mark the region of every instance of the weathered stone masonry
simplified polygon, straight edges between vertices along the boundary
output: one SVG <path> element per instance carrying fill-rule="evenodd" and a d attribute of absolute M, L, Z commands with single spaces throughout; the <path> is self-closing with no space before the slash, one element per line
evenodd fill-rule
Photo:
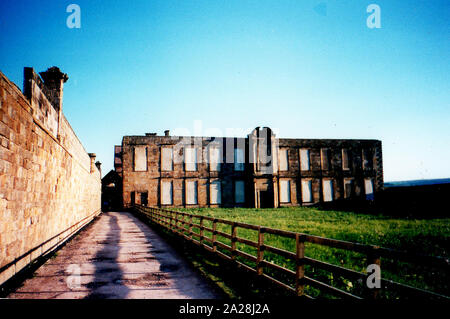
<path fill-rule="evenodd" d="M 382 142 L 377 140 L 331 139 L 295 139 L 277 138 L 269 128 L 256 128 L 246 138 L 220 137 L 169 136 L 169 131 L 163 136 L 158 136 L 154 133 L 149 133 L 144 136 L 123 136 L 122 146 L 116 146 L 115 159 L 115 169 L 123 177 L 123 202 L 125 206 L 135 203 L 152 206 L 181 207 L 271 207 L 309 205 L 325 202 L 373 200 L 383 187 Z"/>
<path fill-rule="evenodd" d="M 42 78 L 31 68 L 24 68 L 24 94 L 0 72 L 0 285 L 48 249 L 81 227 L 100 211 L 101 184 L 99 163 L 94 164 L 95 154 L 87 154 L 62 112 L 63 83 L 68 79 L 67 75 L 60 72 L 59 68 L 53 67 L 41 73 Z"/>

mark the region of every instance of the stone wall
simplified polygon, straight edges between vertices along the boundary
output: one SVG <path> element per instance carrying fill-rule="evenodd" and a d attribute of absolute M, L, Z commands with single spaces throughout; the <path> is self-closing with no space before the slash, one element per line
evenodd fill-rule
<path fill-rule="evenodd" d="M 371 201 L 383 188 L 382 144 L 379 140 L 333 139 L 293 139 L 277 138 L 272 134 L 269 142 L 265 142 L 264 131 L 259 132 L 254 131 L 246 138 L 193 137 L 159 136 L 150 133 L 145 136 L 124 136 L 121 148 L 121 171 L 123 175 L 123 202 L 126 207 L 133 203 L 154 206 L 187 207 L 245 206 L 252 207 L 271 207 L 309 205 L 327 202 Z M 193 171 L 186 170 L 183 158 L 185 147 L 197 147 L 197 169 Z M 208 158 L 209 150 L 215 142 L 221 150 L 220 162 L 221 171 L 211 171 Z M 242 147 L 245 151 L 245 163 L 243 172 L 235 170 L 233 151 Z M 185 184 L 191 181 L 197 182 L 198 204 L 192 205 L 185 199 L 189 191 Z M 210 186 L 218 180 L 221 182 L 221 204 L 212 203 L 210 199 Z M 162 148 L 173 148 L 173 166 L 167 170 L 163 169 Z M 245 203 L 237 203 L 234 199 L 237 181 L 245 181 Z M 172 183 L 172 204 L 165 204 L 171 200 L 162 201 L 162 183 Z M 301 169 L 301 150 L 308 150 L 308 169 Z M 309 188 L 301 185 L 305 182 L 310 184 L 311 199 L 304 196 L 301 192 Z M 372 192 L 365 186 L 366 182 L 373 183 Z M 266 155 L 267 146 L 271 144 L 271 152 Z M 343 165 L 344 151 L 348 160 Z M 279 154 L 286 154 L 283 162 Z M 289 200 L 281 203 L 281 197 Z"/>
<path fill-rule="evenodd" d="M 245 181 L 245 171 L 234 171 L 233 155 L 234 147 L 240 145 L 245 146 L 245 138 L 234 138 L 218 139 L 203 137 L 197 138 L 193 137 L 159 136 L 124 136 L 122 144 L 123 186 L 123 202 L 126 207 L 132 203 L 132 193 L 135 192 L 135 203 L 141 204 L 140 194 L 147 193 L 149 206 L 161 206 L 161 182 L 172 182 L 173 198 L 173 206 L 180 207 L 202 207 L 206 206 L 215 207 L 220 205 L 209 204 L 210 188 L 209 184 L 217 179 L 221 180 L 222 206 L 240 206 L 234 204 L 234 192 L 233 187 L 235 179 Z M 186 171 L 184 160 L 184 146 L 198 146 L 197 159 L 197 171 Z M 222 146 L 220 171 L 213 171 L 209 170 L 208 146 Z M 147 171 L 135 171 L 134 162 L 134 151 L 135 147 L 145 147 L 147 151 Z M 173 151 L 173 168 L 170 172 L 162 170 L 161 164 L 162 158 L 161 147 L 171 147 Z M 197 182 L 197 204 L 191 205 L 186 203 L 186 183 L 190 181 Z"/>
<path fill-rule="evenodd" d="M 62 101 L 58 102 L 38 75 L 31 68 L 25 68 L 24 94 L 0 72 L 0 285 L 36 258 L 91 220 L 95 214 L 100 213 L 101 183 L 99 169 L 95 166 L 62 113 Z"/>
<path fill-rule="evenodd" d="M 353 179 L 354 183 L 354 198 L 364 198 L 364 179 L 369 178 L 373 180 L 374 184 L 374 192 L 379 193 L 384 187 L 383 176 L 382 153 L 381 140 L 354 140 L 350 139 L 346 140 L 330 139 L 279 139 L 279 148 L 288 150 L 288 171 L 278 171 L 278 178 L 291 180 L 291 204 L 283 204 L 282 206 L 296 205 L 302 202 L 301 193 L 299 187 L 301 179 L 311 179 L 312 183 L 313 203 L 318 203 L 323 201 L 322 180 L 332 180 L 332 192 L 333 200 L 339 200 L 344 199 L 344 179 Z M 306 171 L 300 170 L 300 149 L 308 149 L 310 152 L 310 170 Z M 362 165 L 363 160 L 362 156 L 363 150 L 369 150 L 373 153 L 372 160 L 372 164 L 369 168 Z M 328 149 L 329 165 L 328 169 L 323 169 L 321 153 L 321 149 Z M 343 170 L 342 155 L 343 149 L 347 150 L 349 158 L 349 169 Z"/>

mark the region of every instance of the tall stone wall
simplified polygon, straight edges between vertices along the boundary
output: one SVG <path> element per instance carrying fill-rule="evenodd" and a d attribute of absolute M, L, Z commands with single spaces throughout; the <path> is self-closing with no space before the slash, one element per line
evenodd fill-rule
<path fill-rule="evenodd" d="M 36 258 L 80 228 L 100 212 L 101 199 L 101 178 L 99 170 L 93 163 L 93 159 L 87 154 L 79 140 L 62 113 L 61 108 L 62 103 L 57 104 L 38 75 L 31 68 L 25 68 L 24 94 L 0 72 L 0 285 Z"/>

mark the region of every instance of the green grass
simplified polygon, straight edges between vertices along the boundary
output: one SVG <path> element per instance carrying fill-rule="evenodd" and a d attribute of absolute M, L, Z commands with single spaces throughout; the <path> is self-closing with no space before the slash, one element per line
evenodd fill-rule
<path fill-rule="evenodd" d="M 414 251 L 422 254 L 437 255 L 449 258 L 449 252 L 447 248 L 450 235 L 450 219 L 402 219 L 366 214 L 360 214 L 348 212 L 321 210 L 314 208 L 294 207 L 273 209 L 215 208 L 179 209 L 186 212 L 247 223 L 331 238 L 367 244 L 372 244 L 400 250 Z M 443 273 L 436 269 L 430 269 L 394 260 L 382 259 L 382 277 L 425 289 L 448 295 L 450 278 L 449 274 Z M 365 255 L 349 251 L 307 243 L 305 252 L 306 256 L 365 273 L 368 261 Z M 354 282 L 350 280 L 313 267 L 306 266 L 306 275 L 353 293 L 360 295 L 364 293 L 363 282 Z M 294 240 L 266 234 L 264 243 L 291 251 L 295 251 L 295 244 Z M 294 261 L 266 252 L 264 258 L 289 269 L 294 270 Z M 238 236 L 256 241 L 257 235 L 256 231 L 238 228 Z M 291 279 L 272 271 L 264 269 L 276 278 L 292 284 Z M 238 244 L 238 249 L 255 255 L 257 250 L 246 245 Z M 316 296 L 328 296 L 311 287 L 307 287 L 307 293 Z M 400 295 L 383 291 L 384 298 L 398 298 Z M 225 232 L 230 233 L 230 225 L 220 225 L 218 229 Z M 218 240 L 230 245 L 230 240 L 218 236 Z M 211 222 L 205 221 L 205 227 L 212 227 Z M 211 238 L 211 233 L 205 231 L 204 235 Z M 251 266 L 255 266 L 250 262 L 244 261 Z"/>

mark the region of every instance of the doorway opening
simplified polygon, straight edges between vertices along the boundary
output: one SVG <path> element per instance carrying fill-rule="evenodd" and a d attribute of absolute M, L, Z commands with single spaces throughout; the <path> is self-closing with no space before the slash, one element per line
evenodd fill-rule
<path fill-rule="evenodd" d="M 263 190 L 259 191 L 260 201 L 260 208 L 272 208 L 274 207 L 273 202 L 273 197 L 272 192 L 268 191 L 270 190 L 262 191 Z"/>

